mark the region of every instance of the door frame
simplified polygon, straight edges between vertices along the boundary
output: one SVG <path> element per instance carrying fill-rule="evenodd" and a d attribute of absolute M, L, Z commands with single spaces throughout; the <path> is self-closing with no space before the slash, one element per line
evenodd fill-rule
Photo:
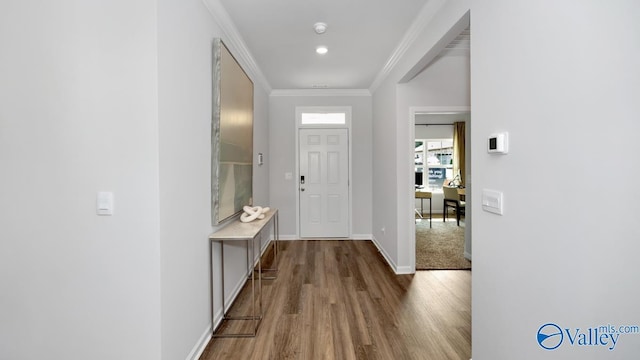
<path fill-rule="evenodd" d="M 415 166 L 413 156 L 415 149 L 415 119 L 416 115 L 424 114 L 453 113 L 467 113 L 471 114 L 471 106 L 418 106 L 409 108 L 410 118 L 409 140 L 406 148 L 408 162 L 412 162 L 410 168 L 413 173 Z M 464 180 L 466 193 L 465 200 L 467 204 L 465 215 L 465 257 L 471 260 L 471 253 L 467 254 L 466 250 L 471 248 L 472 241 L 471 236 L 472 221 L 471 206 L 472 193 L 471 192 L 471 150 L 470 137 L 471 119 L 466 124 L 466 132 L 465 137 L 467 142 L 465 149 L 467 153 L 465 157 L 467 173 Z M 412 215 L 410 219 L 406 224 L 411 231 L 409 231 L 409 249 L 410 268 L 411 274 L 416 272 L 415 259 L 416 249 L 415 226 L 415 220 L 413 215 L 415 210 L 415 188 L 407 186 L 406 196 L 410 199 L 411 206 L 410 211 Z M 412 173 L 410 177 L 412 181 L 414 177 Z"/>
<path fill-rule="evenodd" d="M 352 180 L 353 176 L 352 171 L 352 132 L 351 128 L 352 118 L 352 106 L 295 106 L 295 176 L 294 180 L 295 192 L 295 200 L 296 204 L 295 208 L 296 220 L 296 237 L 300 238 L 300 178 L 300 129 L 347 129 L 348 149 L 348 207 L 347 211 L 348 217 L 348 235 L 346 239 L 352 238 L 352 222 L 353 218 L 352 213 Z M 329 113 L 336 112 L 345 113 L 345 125 L 339 125 L 333 124 L 329 125 L 301 125 L 301 113 Z M 333 239 L 342 239 L 340 238 L 330 238 Z"/>

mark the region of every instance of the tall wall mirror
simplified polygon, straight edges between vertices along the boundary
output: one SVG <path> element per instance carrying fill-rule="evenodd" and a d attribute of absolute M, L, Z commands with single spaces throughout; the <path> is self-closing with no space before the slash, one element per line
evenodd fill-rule
<path fill-rule="evenodd" d="M 212 125 L 212 173 L 211 177 L 212 193 L 212 222 L 215 226 L 240 213 L 244 205 L 252 205 L 253 129 L 253 83 L 249 77 L 229 51 L 221 39 L 214 39 L 213 46 L 213 81 L 212 102 L 213 106 Z"/>

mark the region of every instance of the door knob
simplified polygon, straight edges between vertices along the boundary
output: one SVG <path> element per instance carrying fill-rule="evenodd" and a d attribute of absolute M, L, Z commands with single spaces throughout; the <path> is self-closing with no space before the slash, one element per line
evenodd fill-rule
<path fill-rule="evenodd" d="M 301 188 L 301 191 L 305 191 L 305 188 Z"/>

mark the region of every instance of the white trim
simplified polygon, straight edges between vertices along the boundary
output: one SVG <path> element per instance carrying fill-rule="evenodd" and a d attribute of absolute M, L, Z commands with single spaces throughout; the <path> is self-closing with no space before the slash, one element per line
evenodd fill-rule
<path fill-rule="evenodd" d="M 373 235 L 371 234 L 352 234 L 351 237 L 352 240 L 371 240 L 373 237 Z"/>
<path fill-rule="evenodd" d="M 228 13 L 219 0 L 203 0 L 203 3 L 222 31 L 225 36 L 223 40 L 236 59 L 241 63 L 244 70 L 252 76 L 250 76 L 255 82 L 260 84 L 268 94 L 272 89 L 266 78 L 260 69 L 251 53 Z"/>
<path fill-rule="evenodd" d="M 290 235 L 280 235 L 279 238 L 280 241 L 291 241 L 300 240 L 298 236 L 294 234 Z"/>
<path fill-rule="evenodd" d="M 372 83 L 369 88 L 370 93 L 374 93 L 387 76 L 388 76 L 407 51 L 413 45 L 417 38 L 423 31 L 439 11 L 442 6 L 446 3 L 446 0 L 433 0 L 426 3 L 412 23 L 410 27 L 404 35 L 402 39 Z"/>
<path fill-rule="evenodd" d="M 415 119 L 415 115 L 424 114 L 454 113 L 471 113 L 471 106 L 417 106 L 415 107 L 411 107 L 409 108 L 412 118 Z"/>
<path fill-rule="evenodd" d="M 404 266 L 402 267 L 398 267 L 395 272 L 396 275 L 400 275 L 413 274 L 417 271 L 415 271 L 415 266 L 412 267 L 408 266 Z"/>
<path fill-rule="evenodd" d="M 212 337 L 212 331 L 210 326 L 208 326 L 198 340 L 196 344 L 193 348 L 189 354 L 184 360 L 198 360 L 204 351 L 206 347 L 210 341 Z"/>
<path fill-rule="evenodd" d="M 472 255 L 466 251 L 464 252 L 464 256 L 467 260 L 472 261 Z"/>
<path fill-rule="evenodd" d="M 269 96 L 291 96 L 295 97 L 304 96 L 371 96 L 371 92 L 367 89 L 281 89 L 279 90 L 272 90 Z"/>
<path fill-rule="evenodd" d="M 373 235 L 371 240 L 376 247 L 378 251 L 383 257 L 392 269 L 396 275 L 411 274 L 415 273 L 415 264 L 412 268 L 408 266 L 404 266 L 398 267 L 396 263 L 393 262 L 391 256 L 385 251 L 383 247 L 381 247 L 377 240 Z M 414 256 L 415 259 L 415 253 Z"/>
<path fill-rule="evenodd" d="M 386 261 L 389 266 L 391 267 L 395 274 L 396 272 L 397 274 L 397 266 L 393 261 L 391 257 L 379 243 L 375 237 L 376 236 L 372 236 L 372 241 L 373 243 L 376 247 L 378 251 Z"/>
<path fill-rule="evenodd" d="M 348 205 L 348 237 L 351 237 L 352 231 L 352 223 L 353 219 L 352 212 L 353 205 L 352 183 L 353 176 L 352 171 L 352 125 L 352 106 L 296 106 L 295 111 L 295 179 L 294 183 L 296 195 L 296 202 L 295 206 L 296 218 L 296 234 L 300 240 L 300 191 L 298 191 L 300 172 L 299 164 L 300 160 L 299 157 L 300 153 L 299 134 L 300 129 L 318 128 L 327 129 L 347 129 L 348 149 Z M 346 124 L 342 125 L 302 125 L 300 120 L 302 112 L 345 112 L 346 116 Z"/>

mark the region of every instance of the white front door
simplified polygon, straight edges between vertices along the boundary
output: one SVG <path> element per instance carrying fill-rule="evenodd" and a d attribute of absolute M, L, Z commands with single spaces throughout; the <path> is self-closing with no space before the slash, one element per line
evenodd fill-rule
<path fill-rule="evenodd" d="M 299 129 L 299 156 L 300 162 L 299 167 L 300 171 L 298 181 L 300 196 L 300 207 L 299 211 L 300 227 L 300 236 L 304 238 L 315 237 L 340 237 L 345 238 L 349 236 L 349 170 L 348 129 L 320 129 Z"/>

